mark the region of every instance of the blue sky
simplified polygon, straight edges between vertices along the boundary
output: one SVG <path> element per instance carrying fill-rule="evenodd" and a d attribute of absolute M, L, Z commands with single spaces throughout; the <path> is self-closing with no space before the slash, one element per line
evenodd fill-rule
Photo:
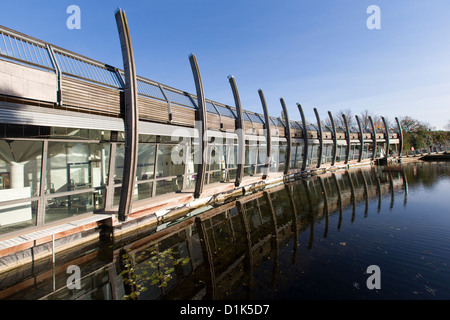
<path fill-rule="evenodd" d="M 125 10 L 130 27 L 138 75 L 190 92 L 196 93 L 188 58 L 191 52 L 197 56 L 207 98 L 234 106 L 233 96 L 226 77 L 230 74 L 235 76 L 242 102 L 246 109 L 262 112 L 258 92 L 259 88 L 263 89 L 271 114 L 278 116 L 281 110 L 280 97 L 285 99 L 291 119 L 300 119 L 295 103 L 301 103 L 309 120 L 314 121 L 313 107 L 317 108 L 324 119 L 328 110 L 334 113 L 342 109 L 351 109 L 355 114 L 367 109 L 376 114 L 391 118 L 408 115 L 426 122 L 441 130 L 450 119 L 450 0 L 424 0 L 339 0 L 255 1 L 180 0 L 112 1 L 58 0 L 34 1 L 15 0 L 1 3 L 0 24 L 56 45 L 121 68 L 122 60 L 114 13 L 119 6 Z M 74 4 L 81 8 L 81 30 L 70 30 L 66 27 L 67 7 Z M 381 8 L 381 30 L 370 30 L 366 27 L 367 9 L 372 4 Z"/>

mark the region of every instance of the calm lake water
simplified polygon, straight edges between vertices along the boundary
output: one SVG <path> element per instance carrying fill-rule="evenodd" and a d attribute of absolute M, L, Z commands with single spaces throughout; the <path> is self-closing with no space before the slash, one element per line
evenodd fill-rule
<path fill-rule="evenodd" d="M 389 168 L 376 167 L 337 172 L 290 183 L 242 197 L 218 207 L 193 211 L 186 217 L 149 229 L 115 242 L 95 243 L 76 251 L 57 255 L 55 266 L 48 260 L 0 275 L 0 299 L 95 299 L 108 300 L 130 298 L 145 300 L 202 299 L 208 300 L 241 299 L 287 300 L 308 299 L 433 299 L 450 300 L 450 212 L 449 208 L 450 164 L 420 162 Z M 71 264 L 81 269 L 81 289 L 69 289 L 67 269 Z M 368 267 L 376 265 L 379 269 L 374 275 L 366 273 Z M 369 289 L 367 282 L 374 283 L 377 275 L 380 287 Z"/>

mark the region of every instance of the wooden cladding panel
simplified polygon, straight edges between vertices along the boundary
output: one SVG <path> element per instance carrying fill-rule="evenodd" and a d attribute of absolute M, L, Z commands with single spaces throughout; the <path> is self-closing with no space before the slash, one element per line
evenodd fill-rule
<path fill-rule="evenodd" d="M 283 127 L 277 127 L 278 129 L 279 134 L 277 135 L 280 137 L 285 137 L 286 135 L 286 131 L 285 133 L 286 129 Z"/>
<path fill-rule="evenodd" d="M 232 119 L 227 117 L 222 117 L 223 130 L 234 130 L 236 129 L 235 124 L 236 119 Z"/>
<path fill-rule="evenodd" d="M 253 125 L 255 129 L 255 133 L 259 135 L 263 135 L 265 134 L 264 131 L 264 125 L 260 123 L 254 123 Z"/>
<path fill-rule="evenodd" d="M 303 131 L 298 129 L 291 129 L 291 137 L 300 138 L 304 137 L 303 136 Z"/>
<path fill-rule="evenodd" d="M 246 134 L 253 134 L 253 127 L 251 122 L 244 121 L 244 130 Z"/>
<path fill-rule="evenodd" d="M 62 77 L 62 95 L 63 105 L 67 106 L 78 107 L 84 109 L 88 109 L 96 112 L 114 114 L 121 114 L 121 91 L 117 89 L 109 88 L 79 80 L 65 77 Z"/>
<path fill-rule="evenodd" d="M 172 119 L 173 123 L 194 127 L 196 118 L 195 115 L 196 110 L 190 108 L 182 107 L 177 105 L 171 104 Z"/>
<path fill-rule="evenodd" d="M 220 117 L 217 115 L 212 114 L 208 113 L 207 116 L 207 123 L 208 129 L 211 129 L 220 130 Z"/>
<path fill-rule="evenodd" d="M 139 114 L 140 118 L 162 122 L 169 122 L 168 104 L 165 102 L 144 97 L 140 96 L 138 98 L 138 102 Z"/>

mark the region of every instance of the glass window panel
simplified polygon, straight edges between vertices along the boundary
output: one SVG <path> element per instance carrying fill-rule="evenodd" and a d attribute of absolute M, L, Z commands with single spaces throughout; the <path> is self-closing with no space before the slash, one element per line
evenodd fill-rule
<path fill-rule="evenodd" d="M 216 105 L 217 108 L 221 115 L 235 119 L 236 117 L 233 111 L 230 109 L 229 108 L 218 105 Z"/>
<path fill-rule="evenodd" d="M 118 144 L 116 148 L 115 162 L 114 177 L 114 184 L 117 184 L 122 182 L 123 177 L 124 161 L 125 149 L 125 145 L 123 144 Z"/>
<path fill-rule="evenodd" d="M 279 148 L 279 154 L 278 158 L 279 164 L 278 170 L 279 172 L 284 170 L 286 161 L 286 145 L 284 142 Z"/>
<path fill-rule="evenodd" d="M 215 146 L 209 146 L 210 151 L 208 160 L 209 166 L 209 171 L 213 171 L 221 169 L 225 169 L 225 146 L 221 145 L 217 145 Z"/>
<path fill-rule="evenodd" d="M 106 184 L 109 161 L 109 144 L 68 143 L 54 142 L 48 142 L 48 152 L 46 190 L 47 193 L 56 193 L 98 187 Z"/>
<path fill-rule="evenodd" d="M 31 197 L 39 195 L 40 185 L 40 177 L 42 157 L 42 142 L 38 141 L 0 140 L 0 202 L 5 201 Z M 14 191 L 6 191 L 9 189 L 14 189 Z"/>
<path fill-rule="evenodd" d="M 209 102 L 206 102 L 206 110 L 209 112 L 217 115 L 218 114 L 213 104 Z"/>
<path fill-rule="evenodd" d="M 229 155 L 229 158 L 226 159 L 227 161 L 228 168 L 235 168 L 237 167 L 238 155 L 238 146 L 236 145 L 227 145 L 227 151 Z"/>
<path fill-rule="evenodd" d="M 226 179 L 226 172 L 225 170 L 222 170 L 218 171 L 209 173 L 209 183 L 213 183 L 223 181 L 227 180 Z"/>
<path fill-rule="evenodd" d="M 160 195 L 178 191 L 182 190 L 183 177 L 175 177 L 171 178 L 157 181 L 156 190 L 156 195 Z"/>
<path fill-rule="evenodd" d="M 317 165 L 318 161 L 318 145 L 314 145 L 310 146 L 310 148 L 311 152 L 309 161 L 310 160 L 309 164 L 312 165 Z"/>
<path fill-rule="evenodd" d="M 228 171 L 229 179 L 230 181 L 234 181 L 236 178 L 237 170 L 235 169 L 229 169 Z"/>
<path fill-rule="evenodd" d="M 279 161 L 279 145 L 272 145 L 271 153 L 270 166 L 270 171 L 272 172 L 276 172 L 278 171 Z"/>
<path fill-rule="evenodd" d="M 45 223 L 51 222 L 94 211 L 99 210 L 104 208 L 104 190 L 96 190 L 96 191 L 66 196 L 47 199 L 45 206 Z"/>
<path fill-rule="evenodd" d="M 164 91 L 171 102 L 183 105 L 188 106 L 192 108 L 196 108 L 196 106 L 194 105 L 189 97 L 183 94 L 166 89 L 164 89 Z M 194 100 L 195 102 L 195 97 Z"/>
<path fill-rule="evenodd" d="M 259 118 L 261 117 L 255 114 L 249 113 L 249 116 L 253 122 L 257 123 L 264 124 L 264 121 L 262 119 L 264 118 Z"/>
<path fill-rule="evenodd" d="M 156 146 L 148 144 L 139 144 L 138 156 L 138 160 L 136 173 L 136 177 L 138 181 L 142 180 L 146 180 L 153 179 L 154 175 L 155 156 L 156 150 Z"/>
<path fill-rule="evenodd" d="M 185 188 L 187 189 L 194 188 L 196 183 L 196 174 L 190 174 L 186 176 L 186 179 L 185 184 L 186 182 Z"/>
<path fill-rule="evenodd" d="M 159 87 L 150 83 L 142 81 L 143 80 L 138 79 L 137 81 L 138 93 L 146 95 L 157 98 L 162 100 L 166 100 L 164 96 Z"/>
<path fill-rule="evenodd" d="M 262 174 L 266 171 L 264 171 L 265 169 L 265 165 L 259 165 L 255 167 L 255 174 Z"/>
<path fill-rule="evenodd" d="M 303 143 L 299 143 L 297 144 L 296 157 L 295 164 L 295 168 L 301 168 L 303 163 L 303 154 L 304 150 L 303 147 Z"/>
<path fill-rule="evenodd" d="M 37 210 L 38 206 L 38 201 L 27 201 L 25 202 L 9 205 L 0 205 L 0 235 L 15 231 L 36 225 Z M 0 192 L 1 195 L 1 189 Z"/>
<path fill-rule="evenodd" d="M 158 149 L 157 160 L 157 169 L 156 178 L 172 176 L 183 175 L 184 173 L 184 163 L 174 163 L 172 160 L 172 152 L 176 153 L 178 160 L 179 158 L 180 152 L 183 152 L 183 148 L 179 145 L 159 145 Z"/>
<path fill-rule="evenodd" d="M 250 176 L 254 174 L 254 168 L 255 170 L 254 166 L 247 166 L 249 167 L 244 167 L 244 176 Z"/>
<path fill-rule="evenodd" d="M 147 182 L 145 183 L 140 183 L 136 185 L 133 200 L 135 201 L 150 198 L 152 197 L 153 186 L 153 182 Z"/>

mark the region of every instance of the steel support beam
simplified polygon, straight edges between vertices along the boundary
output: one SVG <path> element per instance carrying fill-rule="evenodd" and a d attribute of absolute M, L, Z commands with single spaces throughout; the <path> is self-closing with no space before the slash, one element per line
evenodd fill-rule
<path fill-rule="evenodd" d="M 242 181 L 244 175 L 245 153 L 245 131 L 243 113 L 241 102 L 235 79 L 232 75 L 228 76 L 228 77 L 231 88 L 233 93 L 235 104 L 236 110 L 236 114 L 237 118 L 235 122 L 235 127 L 238 137 L 238 145 L 237 164 L 235 184 L 236 187 L 239 187 Z"/>
<path fill-rule="evenodd" d="M 371 125 L 372 131 L 373 148 L 373 152 L 371 160 L 373 161 L 375 159 L 377 144 L 376 128 L 375 127 L 374 122 L 371 116 L 369 116 L 369 120 Z"/>
<path fill-rule="evenodd" d="M 265 168 L 262 179 L 266 179 L 268 175 L 270 170 L 271 161 L 271 148 L 272 150 L 271 136 L 270 119 L 266 102 L 263 92 L 260 88 L 258 91 L 262 106 L 264 114 L 265 124 L 264 126 L 266 135 L 266 159 L 264 168 Z"/>
<path fill-rule="evenodd" d="M 387 125 L 387 123 L 384 116 L 381 117 L 385 128 L 385 139 L 386 143 L 385 154 L 385 158 L 388 158 L 389 156 L 390 141 L 389 134 L 389 129 Z"/>
<path fill-rule="evenodd" d="M 350 150 L 351 146 L 350 137 L 350 132 L 346 115 L 344 114 L 342 114 L 342 118 L 343 118 L 346 131 L 346 136 L 347 146 L 345 160 L 345 164 L 347 164 L 349 160 Z"/>
<path fill-rule="evenodd" d="M 125 102 L 125 151 L 123 177 L 118 214 L 119 221 L 125 221 L 131 210 L 133 196 L 135 184 L 136 170 L 138 154 L 138 125 L 139 121 L 136 74 L 134 57 L 129 29 L 125 12 L 119 8 L 115 14 L 116 21 L 120 39 L 125 77 L 125 86 L 124 90 Z"/>
<path fill-rule="evenodd" d="M 319 144 L 319 152 L 317 168 L 320 168 L 322 162 L 323 152 L 323 134 L 322 127 L 319 114 L 317 108 L 314 108 L 314 112 L 316 117 L 318 126 Z"/>
<path fill-rule="evenodd" d="M 328 113 L 331 123 L 332 127 L 333 141 L 333 153 L 331 165 L 334 166 L 336 161 L 337 153 L 337 137 L 336 128 L 335 124 L 334 119 L 331 112 L 329 110 Z"/>
<path fill-rule="evenodd" d="M 356 120 L 358 125 L 359 130 L 360 146 L 360 150 L 358 162 L 360 162 L 362 161 L 362 157 L 364 145 L 364 138 L 362 128 L 362 126 L 359 118 L 358 115 L 355 115 Z"/>
<path fill-rule="evenodd" d="M 47 172 L 48 147 L 48 141 L 49 140 L 45 139 L 42 144 L 42 155 L 41 159 L 40 178 L 39 195 L 40 197 L 38 201 L 38 210 L 36 220 L 36 225 L 41 226 L 45 224 L 45 215 L 46 203 L 44 195 L 45 195 Z"/>
<path fill-rule="evenodd" d="M 285 136 L 287 140 L 287 147 L 285 159 L 285 163 L 284 174 L 287 175 L 290 169 L 291 158 L 292 148 L 292 144 L 291 129 L 289 117 L 287 109 L 285 102 L 283 98 L 279 98 L 282 106 L 285 122 Z"/>
<path fill-rule="evenodd" d="M 207 139 L 206 135 L 207 129 L 207 118 L 206 105 L 202 81 L 196 57 L 193 53 L 189 57 L 190 64 L 193 74 L 197 95 L 198 116 L 199 132 L 199 155 L 200 161 L 197 174 L 194 194 L 194 198 L 199 198 L 203 191 L 204 184 L 206 172 L 206 158 L 205 156 L 207 148 Z"/>
<path fill-rule="evenodd" d="M 304 146 L 303 151 L 304 149 L 303 156 L 302 170 L 303 172 L 306 168 L 306 166 L 308 151 L 308 139 L 306 123 L 306 119 L 301 104 L 297 103 L 298 108 L 302 119 L 302 133 L 304 142 Z"/>
<path fill-rule="evenodd" d="M 399 139 L 399 151 L 398 149 L 399 158 L 401 158 L 401 156 L 403 149 L 403 133 L 400 121 L 399 120 L 396 116 L 395 119 L 398 127 Z"/>

